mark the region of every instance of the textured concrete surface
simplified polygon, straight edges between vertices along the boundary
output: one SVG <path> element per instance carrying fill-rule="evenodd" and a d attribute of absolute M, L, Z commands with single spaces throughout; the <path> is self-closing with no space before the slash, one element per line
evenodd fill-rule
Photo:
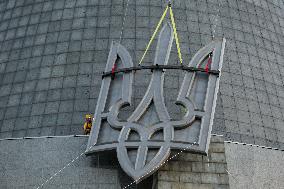
<path fill-rule="evenodd" d="M 271 149 L 267 149 L 259 147 L 239 144 L 225 143 L 225 149 L 228 169 L 230 173 L 229 176 L 230 189 L 280 189 L 284 188 L 284 151 L 275 150 Z"/>
<path fill-rule="evenodd" d="M 226 173 L 227 166 L 225 154 L 224 137 L 214 136 L 211 139 L 211 143 L 209 148 L 209 152 L 208 156 L 204 156 L 196 154 L 185 153 L 181 153 L 164 165 L 158 172 L 158 178 L 157 189 L 208 189 L 229 189 L 229 179 L 227 171 Z"/>
<path fill-rule="evenodd" d="M 101 154 L 98 156 L 91 156 L 87 157 L 83 154 L 87 141 L 87 137 L 83 136 L 79 137 L 70 136 L 50 138 L 44 137 L 26 139 L 0 140 L 0 189 L 18 189 L 23 188 L 27 189 L 36 188 L 44 184 L 42 188 L 84 188 L 113 189 L 122 188 L 130 184 L 126 189 L 139 189 L 152 188 L 152 182 L 155 183 L 153 188 L 158 189 L 168 189 L 168 186 L 191 187 L 228 189 L 228 180 L 226 160 L 224 152 L 224 147 L 223 138 L 213 136 L 211 139 L 211 144 L 208 157 L 194 154 L 182 153 L 165 165 L 154 176 L 143 181 L 139 185 L 131 184 L 133 182 L 119 167 L 115 154 Z"/>
<path fill-rule="evenodd" d="M 127 0 L 0 0 L 0 138 L 12 137 L 78 134 L 82 133 L 83 114 L 94 111 L 101 80 L 101 73 L 105 66 L 111 41 L 119 41 L 124 12 Z M 284 6 L 282 0 L 174 0 L 173 9 L 175 14 L 184 62 L 189 62 L 189 58 L 201 47 L 211 41 L 213 33 L 217 38 L 225 37 L 227 39 L 222 76 L 213 132 L 223 134 L 231 140 L 284 148 L 284 48 Z M 121 42 L 131 53 L 134 63 L 137 64 L 160 16 L 165 5 L 165 0 L 130 0 Z M 173 116 L 178 108 L 173 105 L 183 74 L 176 72 L 171 72 L 165 79 L 165 92 L 167 102 Z M 144 93 L 149 81 L 149 72 L 135 74 L 134 107 L 138 104 Z M 152 64 L 155 47 L 154 43 L 146 57 L 144 64 Z M 177 64 L 177 54 L 174 48 L 170 58 L 170 64 Z"/>
<path fill-rule="evenodd" d="M 0 188 L 6 189 L 27 189 L 36 188 L 52 176 L 55 175 L 51 180 L 44 184 L 42 188 L 87 188 L 110 189 L 116 189 L 124 187 L 132 182 L 118 167 L 118 163 L 114 155 L 107 154 L 98 156 L 88 157 L 81 155 L 84 152 L 87 141 L 87 137 L 77 137 L 69 136 L 67 137 L 22 139 L 10 140 L 0 140 Z M 284 188 L 284 184 L 283 180 L 284 174 L 284 151 L 280 151 L 245 145 L 224 143 L 223 138 L 214 136 L 211 139 L 211 143 L 209 151 L 209 156 L 203 156 L 195 154 L 183 153 L 172 159 L 160 169 L 154 177 L 155 189 L 179 189 L 183 188 L 216 189 L 279 189 Z M 133 184 L 127 189 L 140 189 L 151 188 L 151 178 L 139 186 Z"/>
<path fill-rule="evenodd" d="M 58 138 L 42 138 L 11 140 L 4 140 L 0 141 L 0 189 L 28 189 L 37 188 L 53 175 L 54 177 L 43 185 L 42 189 L 73 188 L 81 188 L 116 189 L 120 188 L 119 185 L 116 160 L 109 160 L 101 165 L 99 165 L 96 157 L 87 157 L 84 155 L 80 155 L 84 152 L 87 140 L 87 137 L 62 137 Z M 60 172 L 59 171 L 71 162 L 73 162 Z M 56 176 L 53 174 L 58 173 Z"/>

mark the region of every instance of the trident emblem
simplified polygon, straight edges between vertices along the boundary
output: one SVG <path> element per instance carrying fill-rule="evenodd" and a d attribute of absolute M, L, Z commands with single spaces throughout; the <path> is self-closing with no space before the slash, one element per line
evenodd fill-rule
<path fill-rule="evenodd" d="M 150 175 L 158 169 L 169 156 L 172 149 L 186 150 L 196 153 L 207 154 L 216 103 L 219 81 L 219 77 L 223 59 L 225 40 L 212 42 L 197 52 L 190 62 L 188 67 L 180 66 L 167 66 L 173 41 L 173 29 L 168 22 L 162 29 L 159 35 L 154 62 L 153 66 L 144 66 L 134 67 L 131 57 L 126 49 L 121 45 L 117 43 L 112 43 L 103 77 L 100 93 L 98 100 L 94 117 L 93 128 L 88 143 L 86 154 L 108 150 L 116 150 L 119 162 L 123 170 L 137 182 Z M 172 69 L 178 69 L 186 71 L 178 96 L 175 103 L 185 108 L 185 113 L 182 119 L 173 121 L 165 105 L 164 92 L 164 80 L 165 70 L 169 71 Z M 132 86 L 134 71 L 139 71 L 144 69 L 152 69 L 152 74 L 151 79 L 145 95 L 137 106 L 134 111 L 128 111 L 129 115 L 126 120 L 119 119 L 119 113 L 125 107 L 131 105 L 132 90 Z M 213 58 L 207 68 L 210 66 L 210 71 L 201 68 L 208 58 Z M 113 69 L 115 64 L 117 68 L 115 72 Z M 115 74 L 115 80 L 111 77 Z"/>

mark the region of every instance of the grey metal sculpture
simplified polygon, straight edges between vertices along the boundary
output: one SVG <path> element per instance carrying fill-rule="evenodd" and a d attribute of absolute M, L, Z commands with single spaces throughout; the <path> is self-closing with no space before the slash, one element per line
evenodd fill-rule
<path fill-rule="evenodd" d="M 199 71 L 188 71 L 185 75 L 176 103 L 184 107 L 187 111 L 181 120 L 172 120 L 168 112 L 165 104 L 163 92 L 164 72 L 159 66 L 166 68 L 170 53 L 173 40 L 173 31 L 170 24 L 166 24 L 160 33 L 156 49 L 154 64 L 156 68 L 153 71 L 151 80 L 145 95 L 139 104 L 125 122 L 118 119 L 118 115 L 121 108 L 131 104 L 133 74 L 135 69 L 130 56 L 126 49 L 121 45 L 113 42 L 111 48 L 108 58 L 105 73 L 110 72 L 114 64 L 119 57 L 123 66 L 117 69 L 123 70 L 122 79 L 118 79 L 112 80 L 110 76 L 106 75 L 103 79 L 94 117 L 93 128 L 90 135 L 86 152 L 87 155 L 100 151 L 116 149 L 119 162 L 123 170 L 137 182 L 155 172 L 164 161 L 169 157 L 171 149 L 181 149 L 198 153 L 207 154 L 213 120 L 219 83 L 219 79 L 218 75 Z M 197 69 L 211 52 L 213 56 L 210 70 L 218 73 L 221 69 L 225 43 L 225 38 L 221 41 L 214 41 L 197 52 L 190 62 L 189 67 Z M 156 118 L 153 113 L 153 108 L 156 109 Z M 151 114 L 147 114 L 150 110 Z"/>

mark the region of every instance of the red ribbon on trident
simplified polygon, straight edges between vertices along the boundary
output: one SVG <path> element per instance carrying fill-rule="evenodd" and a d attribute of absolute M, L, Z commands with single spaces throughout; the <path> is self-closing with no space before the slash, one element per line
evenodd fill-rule
<path fill-rule="evenodd" d="M 111 70 L 112 75 L 111 77 L 113 80 L 115 76 L 116 64 L 115 62 Z"/>
<path fill-rule="evenodd" d="M 212 63 L 212 56 L 210 52 L 209 57 L 209 58 L 207 63 L 205 67 L 205 70 L 208 74 L 209 72 L 209 67 Z"/>

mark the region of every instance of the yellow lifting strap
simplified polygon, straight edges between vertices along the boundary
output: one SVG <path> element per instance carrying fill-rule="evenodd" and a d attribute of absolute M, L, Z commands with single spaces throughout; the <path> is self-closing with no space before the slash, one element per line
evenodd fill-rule
<path fill-rule="evenodd" d="M 183 61 L 182 62 L 182 57 L 180 48 L 178 36 L 177 34 L 175 22 L 173 12 L 171 7 L 169 7 L 170 11 L 170 15 L 171 21 L 173 28 L 174 32 L 174 36 L 176 44 L 176 48 L 177 48 L 178 55 L 180 62 L 181 65 Z"/>
<path fill-rule="evenodd" d="M 144 59 L 146 54 L 154 39 L 166 15 L 168 11 L 169 8 L 170 10 L 170 17 L 174 32 L 174 37 L 176 42 L 177 52 L 178 50 L 178 55 L 181 65 L 182 63 L 182 57 L 179 42 L 177 33 L 176 28 L 173 12 L 171 6 L 171 4 L 169 3 L 166 8 L 156 27 L 154 32 L 148 44 L 140 61 L 139 64 L 140 65 Z"/>
<path fill-rule="evenodd" d="M 148 44 L 145 51 L 144 52 L 144 53 L 139 63 L 139 65 L 140 65 L 145 57 L 146 54 L 149 49 L 149 48 L 155 37 L 158 31 L 158 30 L 160 27 L 162 23 L 162 22 L 164 19 L 166 15 L 168 10 L 168 6 L 167 6 L 162 16 L 159 21 L 157 26 Z"/>

